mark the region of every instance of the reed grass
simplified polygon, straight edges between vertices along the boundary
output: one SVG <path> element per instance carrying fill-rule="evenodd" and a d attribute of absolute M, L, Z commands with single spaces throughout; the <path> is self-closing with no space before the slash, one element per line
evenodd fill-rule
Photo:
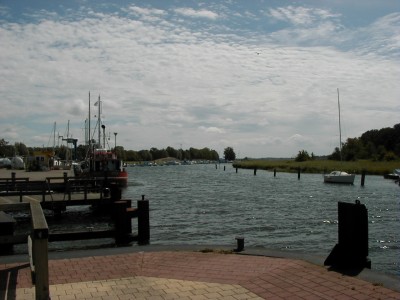
<path fill-rule="evenodd" d="M 344 162 L 328 160 L 313 160 L 302 162 L 297 162 L 293 160 L 274 160 L 261 159 L 257 160 L 248 160 L 236 161 L 233 163 L 233 167 L 238 168 L 255 169 L 253 168 L 268 170 L 275 170 L 281 172 L 297 172 L 299 168 L 304 173 L 328 173 L 335 170 L 345 171 L 349 173 L 360 174 L 364 171 L 368 174 L 373 175 L 382 175 L 392 173 L 394 169 L 400 168 L 400 161 L 377 161 L 363 160 Z"/>

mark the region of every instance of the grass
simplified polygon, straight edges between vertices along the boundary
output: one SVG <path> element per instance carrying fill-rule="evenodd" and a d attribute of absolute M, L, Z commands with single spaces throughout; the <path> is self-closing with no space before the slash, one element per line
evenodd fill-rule
<path fill-rule="evenodd" d="M 375 175 L 382 175 L 392 173 L 394 169 L 400 168 L 400 161 L 384 161 L 380 162 L 376 161 L 364 160 L 345 162 L 326 160 L 314 160 L 302 162 L 297 162 L 293 160 L 261 160 L 251 160 L 235 161 L 232 167 L 238 168 L 272 170 L 276 169 L 279 172 L 297 172 L 299 168 L 304 173 L 328 173 L 335 170 L 345 171 L 349 173 L 360 174 L 365 170 L 366 174 Z"/>

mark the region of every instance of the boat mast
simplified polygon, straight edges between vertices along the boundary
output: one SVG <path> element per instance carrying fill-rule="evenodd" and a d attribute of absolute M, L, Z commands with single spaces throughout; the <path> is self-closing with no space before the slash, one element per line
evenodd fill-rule
<path fill-rule="evenodd" d="M 89 151 L 91 151 L 91 127 L 90 125 L 91 121 L 91 117 L 90 112 L 91 114 L 90 107 L 90 103 L 91 105 L 90 98 L 90 90 L 89 93 L 89 105 L 88 122 L 88 139 L 89 139 L 88 141 Z"/>
<path fill-rule="evenodd" d="M 100 149 L 101 147 L 101 128 L 100 130 L 101 124 L 101 105 L 100 94 L 98 98 L 98 104 L 97 102 L 98 106 L 98 142 Z"/>
<path fill-rule="evenodd" d="M 339 142 L 340 158 L 342 162 L 342 150 L 341 133 L 341 120 L 340 109 L 339 92 L 339 88 L 337 88 L 338 100 L 338 104 L 339 120 L 339 140 L 340 144 Z"/>

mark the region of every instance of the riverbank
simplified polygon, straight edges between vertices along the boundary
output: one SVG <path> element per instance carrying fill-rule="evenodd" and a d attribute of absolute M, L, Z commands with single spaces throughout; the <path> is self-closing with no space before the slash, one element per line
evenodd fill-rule
<path fill-rule="evenodd" d="M 364 171 L 369 175 L 382 175 L 392 173 L 394 169 L 400 168 L 400 161 L 371 161 L 367 160 L 349 161 L 342 162 L 330 160 L 313 160 L 301 162 L 297 162 L 289 159 L 275 160 L 270 160 L 257 159 L 253 160 L 238 160 L 233 163 L 233 167 L 236 168 L 252 169 L 275 170 L 278 172 L 298 172 L 299 167 L 302 173 L 329 173 L 335 170 L 340 170 L 355 174 L 360 174 Z"/>

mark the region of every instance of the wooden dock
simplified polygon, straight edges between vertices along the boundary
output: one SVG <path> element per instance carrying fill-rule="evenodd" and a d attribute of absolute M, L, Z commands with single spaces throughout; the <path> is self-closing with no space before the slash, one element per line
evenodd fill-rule
<path fill-rule="evenodd" d="M 101 179 L 81 179 L 69 176 L 67 172 L 62 171 L 56 172 L 51 171 L 45 172 L 20 172 L 0 170 L 0 179 L 0 210 L 6 213 L 10 211 L 26 210 L 32 202 L 40 205 L 41 209 L 52 210 L 55 216 L 60 215 L 70 206 L 77 206 L 88 205 L 97 208 L 106 208 L 114 222 L 114 229 L 103 231 L 71 232 L 52 234 L 50 227 L 49 241 L 93 239 L 108 237 L 114 237 L 117 244 L 125 244 L 135 241 L 145 244 L 149 242 L 150 235 L 149 224 L 149 207 L 148 202 L 143 195 L 141 200 L 137 201 L 137 208 L 132 208 L 132 200 L 121 199 L 121 188 L 115 184 L 108 184 Z M 8 233 L 2 235 L 0 229 L 0 245 L 9 245 L 27 242 L 27 235 L 17 236 Z M 136 236 L 132 235 L 132 218 L 138 218 L 138 232 Z M 25 175 L 34 175 L 28 177 Z"/>

